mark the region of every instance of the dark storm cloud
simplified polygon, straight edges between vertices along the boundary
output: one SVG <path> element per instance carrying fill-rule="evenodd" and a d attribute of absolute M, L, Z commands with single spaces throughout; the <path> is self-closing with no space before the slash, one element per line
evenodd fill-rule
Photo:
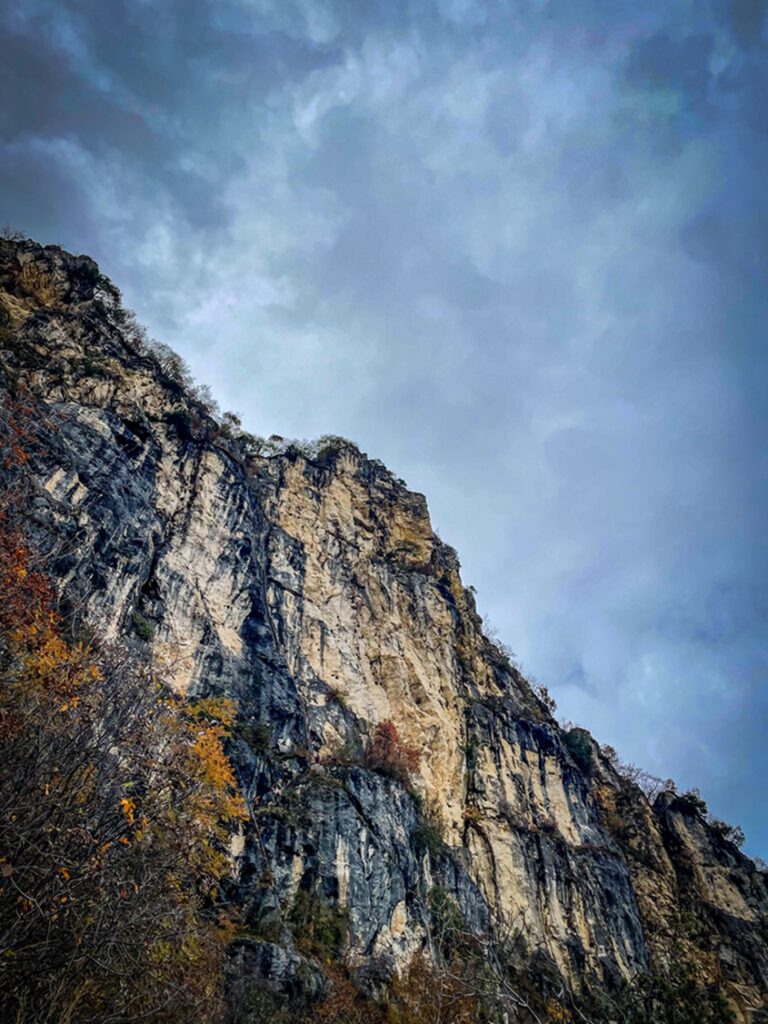
<path fill-rule="evenodd" d="M 728 22 L 737 42 L 745 48 L 761 47 L 765 45 L 764 27 L 768 13 L 768 3 L 764 0 L 729 0 L 721 8 L 720 13 Z"/>
<path fill-rule="evenodd" d="M 765 4 L 744 0 L 695 4 L 440 0 L 433 3 L 234 0 L 224 3 L 24 2 L 3 7 L 0 124 L 0 220 L 100 259 L 156 334 L 176 345 L 253 430 L 303 436 L 327 432 L 349 434 L 428 494 L 437 528 L 459 549 L 481 604 L 529 669 L 552 686 L 565 713 L 652 770 L 700 786 L 717 813 L 744 823 L 755 853 L 768 848 L 764 799 L 766 694 L 766 351 L 768 236 Z"/>

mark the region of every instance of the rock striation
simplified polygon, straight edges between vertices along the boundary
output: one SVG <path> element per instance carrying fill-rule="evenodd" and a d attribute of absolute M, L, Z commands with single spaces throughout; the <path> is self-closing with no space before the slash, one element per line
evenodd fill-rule
<path fill-rule="evenodd" d="M 310 446 L 250 438 L 230 419 L 216 420 L 167 352 L 149 350 L 114 288 L 90 259 L 24 240 L 0 240 L 0 340 L 3 391 L 33 404 L 48 440 L 31 458 L 31 528 L 73 613 L 109 635 L 148 649 L 163 678 L 180 693 L 232 695 L 240 709 L 231 751 L 251 813 L 249 826 L 232 844 L 232 886 L 249 927 L 233 954 L 239 970 L 257 974 L 277 986 L 323 989 L 323 974 L 293 944 L 290 922 L 302 900 L 343 926 L 348 957 L 392 974 L 425 945 L 425 902 L 437 886 L 457 902 L 469 928 L 478 934 L 515 933 L 522 956 L 543 958 L 568 990 L 615 985 L 684 957 L 703 985 L 721 984 L 738 1022 L 768 1019 L 768 878 L 688 800 L 664 791 L 651 803 L 583 731 L 565 732 L 502 651 L 484 635 L 471 592 L 461 583 L 457 554 L 434 534 L 425 500 L 346 440 L 329 438 Z M 420 755 L 411 786 L 366 766 L 364 752 L 378 724 L 393 722 L 404 745 Z"/>

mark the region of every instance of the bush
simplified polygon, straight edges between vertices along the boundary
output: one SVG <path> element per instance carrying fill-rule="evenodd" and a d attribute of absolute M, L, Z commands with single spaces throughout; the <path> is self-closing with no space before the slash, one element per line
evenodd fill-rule
<path fill-rule="evenodd" d="M 324 964 L 324 972 L 329 983 L 329 989 L 323 1001 L 312 1009 L 310 1013 L 299 1021 L 295 1016 L 290 1024 L 390 1024 L 390 1018 L 384 1006 L 375 1002 L 362 991 L 357 979 L 353 979 L 348 967 L 334 963 Z"/>
<path fill-rule="evenodd" d="M 667 1024 L 734 1024 L 734 1017 L 718 985 L 705 988 L 698 983 L 694 970 L 687 964 L 679 961 L 671 964 L 666 970 L 637 975 L 630 983 L 626 983 L 610 995 L 604 992 L 587 1001 L 584 1007 L 590 1019 L 609 1020 L 620 1020 L 629 1024 L 647 1024 L 652 1021 Z"/>
<path fill-rule="evenodd" d="M 348 916 L 345 911 L 315 893 L 311 893 L 304 889 L 299 889 L 288 915 L 288 925 L 299 947 L 305 951 L 321 958 L 336 957 L 340 954 L 347 941 L 349 929 Z"/>
<path fill-rule="evenodd" d="M 492 1014 L 490 1005 L 484 1005 L 483 976 L 475 977 L 472 971 L 473 963 L 468 968 L 460 963 L 451 967 L 440 967 L 432 963 L 424 953 L 418 953 L 401 976 L 394 979 L 386 1017 L 387 1024 L 484 1024 L 489 1020 L 515 1019 L 508 1015 Z"/>
<path fill-rule="evenodd" d="M 320 758 L 321 765 L 328 767 L 336 766 L 343 767 L 359 766 L 364 763 L 364 758 L 359 741 L 353 737 L 349 737 L 337 744 Z"/>
<path fill-rule="evenodd" d="M 328 703 L 335 701 L 341 709 L 346 710 L 348 707 L 348 703 L 344 693 L 339 689 L 334 687 L 330 687 L 327 696 Z"/>
<path fill-rule="evenodd" d="M 429 891 L 427 902 L 428 917 L 432 941 L 441 958 L 448 963 L 457 953 L 471 944 L 471 933 L 465 917 L 456 901 L 444 887 L 437 885 Z"/>
<path fill-rule="evenodd" d="M 99 377 L 104 378 L 109 376 L 109 372 L 104 363 L 89 356 L 87 356 L 79 360 L 73 362 L 73 367 L 82 377 Z"/>
<path fill-rule="evenodd" d="M 411 833 L 411 839 L 414 850 L 419 854 L 428 853 L 432 859 L 436 859 L 447 853 L 448 847 L 443 837 L 444 827 L 437 808 L 433 805 L 429 805 L 423 815 L 422 819 Z"/>
<path fill-rule="evenodd" d="M 413 775 L 418 769 L 420 757 L 418 751 L 401 740 L 394 722 L 387 720 L 377 724 L 370 742 L 365 753 L 364 762 L 365 767 L 391 778 L 405 786 L 410 787 Z"/>
<path fill-rule="evenodd" d="M 191 388 L 193 384 L 193 379 L 188 366 L 181 356 L 176 353 L 171 347 L 164 343 L 155 340 L 146 343 L 148 349 L 162 373 L 181 388 Z"/>
<path fill-rule="evenodd" d="M 181 408 L 177 408 L 169 412 L 165 418 L 166 422 L 175 429 L 179 437 L 183 441 L 188 441 L 193 439 L 193 422 L 191 414 L 185 409 Z"/>
<path fill-rule="evenodd" d="M 132 618 L 132 623 L 135 631 L 142 640 L 149 641 L 153 638 L 155 631 L 155 626 L 138 611 L 134 611 Z"/>
<path fill-rule="evenodd" d="M 698 789 L 694 788 L 683 793 L 675 795 L 670 804 L 671 809 L 686 816 L 700 816 L 705 817 L 708 812 L 707 804 L 701 797 Z"/>
<path fill-rule="evenodd" d="M 244 740 L 255 754 L 264 754 L 270 749 L 271 743 L 271 730 L 267 723 L 263 722 L 250 723 L 252 722 L 241 721 L 236 724 L 233 730 L 234 734 Z"/>
<path fill-rule="evenodd" d="M 480 745 L 478 740 L 475 736 L 468 739 L 468 740 L 464 748 L 467 770 L 472 771 L 477 768 L 478 753 Z"/>
<path fill-rule="evenodd" d="M 82 257 L 78 269 L 78 274 L 82 282 L 87 286 L 93 288 L 100 284 L 102 277 L 101 271 L 96 263 L 87 256 L 84 260 Z"/>
<path fill-rule="evenodd" d="M 720 839 L 730 842 L 740 848 L 745 842 L 745 835 L 742 828 L 736 825 L 732 825 L 724 821 L 715 818 L 709 821 L 710 827 Z"/>
<path fill-rule="evenodd" d="M 673 779 L 663 779 L 650 773 L 631 762 L 624 762 L 620 757 L 614 747 L 610 745 L 605 745 L 600 748 L 600 754 L 620 777 L 624 781 L 639 788 L 644 794 L 649 802 L 653 803 L 658 795 L 665 791 L 674 792 L 676 787 Z"/>
<path fill-rule="evenodd" d="M 562 735 L 564 745 L 577 765 L 585 772 L 591 771 L 593 763 L 593 757 L 592 742 L 589 733 L 585 730 L 575 726 Z"/>
<path fill-rule="evenodd" d="M 515 653 L 501 638 L 498 630 L 491 622 L 487 616 L 483 616 L 481 620 L 483 633 L 488 643 L 497 656 L 501 659 L 515 666 Z"/>
<path fill-rule="evenodd" d="M 529 684 L 534 694 L 543 705 L 549 714 L 554 715 L 557 710 L 558 705 L 555 699 L 550 693 L 548 687 L 531 677 Z"/>

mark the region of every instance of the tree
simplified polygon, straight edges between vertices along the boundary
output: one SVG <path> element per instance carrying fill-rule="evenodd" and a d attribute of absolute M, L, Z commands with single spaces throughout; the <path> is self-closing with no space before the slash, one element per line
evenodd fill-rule
<path fill-rule="evenodd" d="M 745 842 L 745 835 L 743 830 L 740 826 L 731 824 L 716 818 L 710 818 L 709 823 L 710 827 L 718 837 L 732 843 L 740 848 Z"/>
<path fill-rule="evenodd" d="M 226 852 L 232 824 L 245 815 L 223 744 L 235 712 L 230 702 L 215 699 L 191 704 L 165 690 L 148 667 L 123 648 L 67 639 L 68 621 L 56 610 L 53 590 L 17 523 L 13 493 L 0 493 L 0 763 L 0 1019 L 9 1024 L 147 1022 L 216 1021 L 222 1016 L 224 960 L 234 923 L 220 896 L 220 883 L 228 868 Z M 6 477 L 25 463 L 24 431 L 18 414 L 3 419 L 3 467 Z"/>

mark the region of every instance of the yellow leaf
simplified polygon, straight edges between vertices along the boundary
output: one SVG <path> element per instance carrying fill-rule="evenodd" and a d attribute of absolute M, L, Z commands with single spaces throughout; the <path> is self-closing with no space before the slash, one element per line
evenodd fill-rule
<path fill-rule="evenodd" d="M 125 817 L 130 824 L 134 822 L 136 803 L 129 798 L 124 798 L 120 800 L 120 807 Z"/>

